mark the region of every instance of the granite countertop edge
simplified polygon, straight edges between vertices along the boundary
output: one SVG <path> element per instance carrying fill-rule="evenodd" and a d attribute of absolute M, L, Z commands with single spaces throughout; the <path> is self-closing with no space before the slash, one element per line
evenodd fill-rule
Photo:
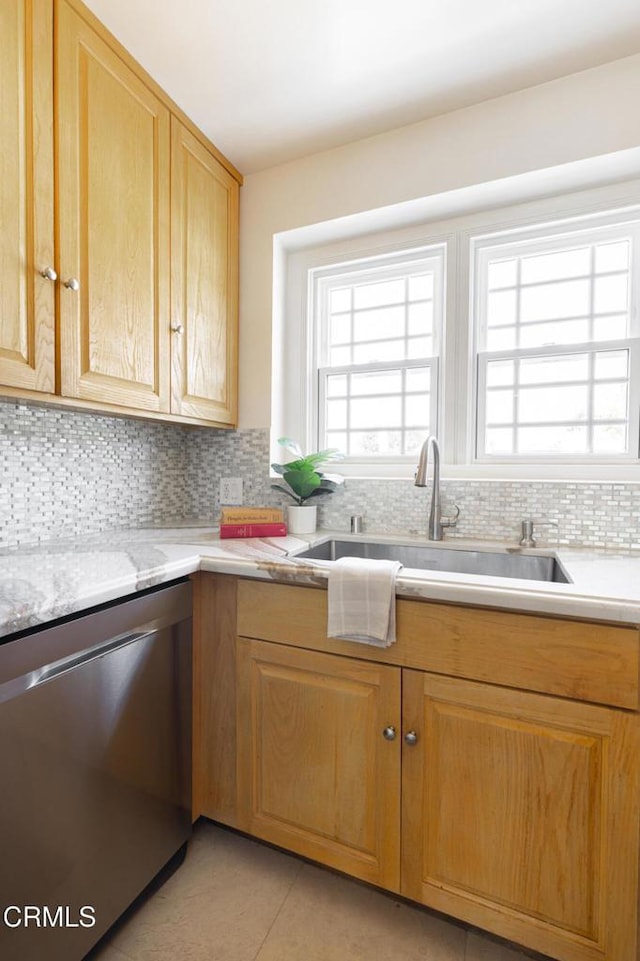
<path fill-rule="evenodd" d="M 220 541 L 216 528 L 202 526 L 116 531 L 0 551 L 0 638 L 8 639 L 13 634 L 202 570 L 258 579 L 325 586 L 331 564 L 295 557 L 295 553 L 332 536 L 349 539 L 344 532 L 321 531 L 311 536 Z M 505 609 L 527 613 L 555 615 L 640 625 L 640 554 L 559 548 L 532 552 L 554 554 L 573 582 L 566 584 L 401 568 L 396 581 L 397 596 Z M 454 539 L 439 545 L 459 549 L 503 550 L 514 545 Z M 424 537 L 367 534 L 371 539 L 424 545 Z"/>

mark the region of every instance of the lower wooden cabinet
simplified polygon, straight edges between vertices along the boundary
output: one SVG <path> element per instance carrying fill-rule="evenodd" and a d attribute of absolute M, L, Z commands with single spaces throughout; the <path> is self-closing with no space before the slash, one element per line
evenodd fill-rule
<path fill-rule="evenodd" d="M 397 891 L 399 884 L 400 798 L 400 754 L 395 740 L 399 738 L 400 712 L 400 673 L 396 668 L 241 638 L 237 640 L 238 823 L 250 833 L 360 878 Z"/>
<path fill-rule="evenodd" d="M 228 747 L 212 736 L 224 708 L 210 696 L 216 679 L 205 674 L 196 685 L 198 762 L 210 780 L 225 771 L 224 789 L 210 790 L 198 774 L 202 813 L 528 947 L 564 961 L 638 961 L 638 874 L 640 859 L 640 726 L 637 712 L 418 669 L 420 650 L 401 628 L 396 646 L 381 651 L 325 638 L 316 612 L 321 591 L 273 584 L 273 609 L 264 587 L 230 579 L 202 574 L 195 620 L 207 629 L 195 634 L 200 670 L 217 669 L 228 679 L 234 663 L 235 766 L 230 767 Z M 308 603 L 305 631 L 297 629 L 295 617 L 281 620 L 282 643 L 274 642 L 274 613 L 295 590 L 297 605 Z M 562 621 L 540 619 L 540 632 L 554 629 L 560 657 Z M 638 643 L 638 631 L 621 627 L 620 644 Z M 506 674 L 510 671 L 510 637 L 502 636 Z M 266 633 L 270 640 L 236 635 L 238 619 L 246 633 Z M 500 680 L 503 665 L 495 663 L 496 682 Z"/>
<path fill-rule="evenodd" d="M 635 718 L 608 708 L 413 671 L 403 671 L 403 728 L 417 731 L 418 743 L 405 751 L 403 761 L 402 892 L 412 899 L 560 959 L 636 958 L 636 908 L 621 910 L 622 903 L 633 907 L 637 890 L 638 826 L 638 727 Z"/>

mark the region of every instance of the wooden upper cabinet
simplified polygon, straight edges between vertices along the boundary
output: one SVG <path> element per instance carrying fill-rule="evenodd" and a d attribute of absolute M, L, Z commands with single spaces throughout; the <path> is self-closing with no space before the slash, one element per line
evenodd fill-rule
<path fill-rule="evenodd" d="M 169 411 L 169 296 L 170 111 L 115 52 L 66 2 L 60 2 L 56 37 L 60 298 L 60 388 L 65 396 L 150 411 Z M 77 291 L 65 286 L 72 278 L 79 283 Z"/>
<path fill-rule="evenodd" d="M 16 388 L 52 392 L 55 387 L 54 307 L 55 303 L 55 283 L 41 275 L 42 270 L 54 267 L 53 185 L 52 24 L 52 0 L 3 0 L 0 4 L 0 383 Z"/>
<path fill-rule="evenodd" d="M 1 0 L 0 11 L 0 384 L 15 394 L 47 393 L 82 402 L 82 406 L 228 426 L 237 421 L 238 210 L 240 174 L 208 143 L 79 0 Z"/>
<path fill-rule="evenodd" d="M 223 166 L 175 116 L 172 120 L 172 210 L 171 214 L 172 344 L 171 413 L 232 425 L 237 421 L 237 289 L 239 184 Z"/>

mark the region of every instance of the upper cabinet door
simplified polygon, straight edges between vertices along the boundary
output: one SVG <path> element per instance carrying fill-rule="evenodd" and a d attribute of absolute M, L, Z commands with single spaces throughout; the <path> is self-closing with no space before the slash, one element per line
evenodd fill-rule
<path fill-rule="evenodd" d="M 221 164 L 177 119 L 172 119 L 172 362 L 171 413 L 235 426 L 237 416 L 238 211 L 240 186 Z"/>
<path fill-rule="evenodd" d="M 53 189 L 52 0 L 3 0 L 0 4 L 0 384 L 24 389 L 53 392 L 55 388 L 54 307 L 56 285 L 42 273 L 54 267 Z"/>
<path fill-rule="evenodd" d="M 62 395 L 150 411 L 169 411 L 169 294 L 170 112 L 108 45 L 65 1 L 60 0 L 56 44 L 59 225 L 61 389 Z"/>

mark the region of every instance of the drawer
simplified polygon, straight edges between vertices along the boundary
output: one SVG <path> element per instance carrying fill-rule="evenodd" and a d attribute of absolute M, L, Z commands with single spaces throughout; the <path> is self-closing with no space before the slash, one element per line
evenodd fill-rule
<path fill-rule="evenodd" d="M 326 637 L 327 610 L 327 590 L 247 580 L 238 583 L 238 631 L 240 635 L 463 678 L 636 710 L 638 706 L 639 646 L 640 633 L 637 628 L 472 607 L 401 599 L 397 601 L 397 643 L 386 649 Z"/>

